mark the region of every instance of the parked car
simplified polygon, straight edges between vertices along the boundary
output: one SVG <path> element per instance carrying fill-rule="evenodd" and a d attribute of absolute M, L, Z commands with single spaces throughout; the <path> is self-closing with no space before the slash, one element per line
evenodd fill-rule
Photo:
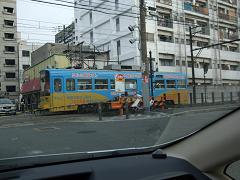
<path fill-rule="evenodd" d="M 16 113 L 16 106 L 10 99 L 4 98 L 0 98 L 0 114 L 11 114 L 15 115 Z"/>

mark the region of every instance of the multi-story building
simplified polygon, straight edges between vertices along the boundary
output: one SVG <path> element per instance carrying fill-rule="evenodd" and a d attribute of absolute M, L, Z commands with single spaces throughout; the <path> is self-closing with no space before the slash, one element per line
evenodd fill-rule
<path fill-rule="evenodd" d="M 19 94 L 18 77 L 18 51 L 17 40 L 16 13 L 16 0 L 0 0 L 0 88 L 1 96 L 3 96 L 8 97 L 12 99 L 16 99 L 17 98 Z"/>
<path fill-rule="evenodd" d="M 19 65 L 18 63 L 19 69 L 18 68 L 19 74 L 19 81 L 20 87 L 21 87 L 24 80 L 23 76 L 23 72 L 31 66 L 31 53 L 40 47 L 39 45 L 35 45 L 31 43 L 27 43 L 26 41 L 18 41 L 18 53 Z"/>
<path fill-rule="evenodd" d="M 240 11 L 237 0 L 146 0 L 147 12 L 146 20 L 147 42 L 147 49 L 152 51 L 154 69 L 157 71 L 180 72 L 186 72 L 189 78 L 190 85 L 192 76 L 191 70 L 189 30 L 189 26 L 200 26 L 197 28 L 193 29 L 193 49 L 217 43 L 224 41 L 228 41 L 239 38 L 239 31 L 240 19 L 238 15 Z M 141 65 L 139 41 L 139 2 L 126 0 L 113 0 L 107 1 L 97 0 L 86 2 L 88 1 L 75 0 L 75 39 L 76 43 L 84 41 L 88 43 L 93 44 L 99 49 L 110 50 L 110 59 L 118 61 L 122 64 L 128 64 Z M 203 65 L 208 63 L 208 71 L 206 75 L 206 84 L 222 84 L 232 85 L 240 83 L 240 55 L 239 42 L 231 43 L 202 50 L 202 51 L 195 60 L 195 67 L 196 83 L 199 85 L 203 83 Z M 128 28 L 130 25 L 135 29 L 131 33 Z M 82 7 L 88 5 L 89 9 Z M 193 55 L 197 55 L 196 51 Z"/>
<path fill-rule="evenodd" d="M 75 44 L 75 31 L 74 22 L 72 23 L 68 26 L 65 29 L 65 25 L 63 28 L 63 30 L 62 30 L 55 35 L 55 43 L 69 44 L 71 45 Z"/>

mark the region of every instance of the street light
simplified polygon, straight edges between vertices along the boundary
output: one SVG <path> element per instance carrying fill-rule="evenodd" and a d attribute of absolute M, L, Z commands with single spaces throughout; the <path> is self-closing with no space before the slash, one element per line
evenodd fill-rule
<path fill-rule="evenodd" d="M 133 25 L 129 25 L 128 27 L 129 31 L 133 32 L 137 26 L 138 25 L 131 26 Z"/>
<path fill-rule="evenodd" d="M 138 40 L 136 39 L 131 39 L 128 41 L 132 44 L 136 42 Z"/>

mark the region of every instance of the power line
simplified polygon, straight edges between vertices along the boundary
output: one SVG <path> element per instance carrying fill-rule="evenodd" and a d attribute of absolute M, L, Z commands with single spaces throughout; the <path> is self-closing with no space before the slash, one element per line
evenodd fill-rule
<path fill-rule="evenodd" d="M 61 4 L 48 2 L 40 0 L 30 0 L 30 1 L 42 3 L 54 5 L 66 7 L 81 9 L 90 11 L 94 11 L 106 14 L 114 15 L 118 15 L 119 14 L 110 13 L 94 9 L 85 8 L 72 6 Z M 177 24 L 185 25 L 189 26 L 191 24 L 187 24 L 183 22 L 174 20 L 175 19 L 167 19 L 168 21 L 173 23 L 174 21 L 179 23 L 174 23 Z M 130 17 L 134 18 L 138 18 L 138 16 L 131 16 L 124 14 L 119 15 L 122 16 Z M 215 21 L 209 20 L 210 22 L 214 22 L 219 23 L 219 21 Z M 158 17 L 158 19 L 161 19 L 166 20 L 166 19 Z M 150 19 L 147 17 L 148 20 L 155 20 L 151 18 L 152 19 Z M 140 14 L 136 13 L 134 14 L 138 15 Z M 117 10 L 113 10 L 111 11 L 115 11 Z M 121 13 L 125 13 L 127 12 L 123 12 Z M 64 0 L 60 0 L 62 1 Z M 181 10 L 183 10 L 182 8 Z"/>
<path fill-rule="evenodd" d="M 117 15 L 119 14 L 115 14 L 104 11 L 99 10 L 95 9 L 91 9 L 83 7 L 79 8 L 81 7 L 77 7 L 69 5 L 62 4 L 49 2 L 44 1 L 40 0 L 28 0 L 30 1 L 42 3 L 47 4 L 53 5 L 66 7 L 80 9 L 85 10 L 98 12 L 110 15 Z M 121 16 L 125 16 L 135 18 L 137 18 L 137 16 L 131 16 L 123 14 L 121 14 Z"/>

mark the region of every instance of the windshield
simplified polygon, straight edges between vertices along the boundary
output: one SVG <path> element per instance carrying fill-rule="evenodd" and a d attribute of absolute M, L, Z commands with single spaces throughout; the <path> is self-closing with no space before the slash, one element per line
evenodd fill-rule
<path fill-rule="evenodd" d="M 0 99 L 0 104 L 13 104 L 11 100 L 9 99 Z"/>
<path fill-rule="evenodd" d="M 68 0 L 64 1 L 50 0 L 17 0 L 5 1 L 0 0 L 0 11 L 0 29 L 4 36 L 0 46 L 0 70 L 2 77 L 1 81 L 0 104 L 12 104 L 10 99 L 17 103 L 14 107 L 0 107 L 0 167 L 1 159 L 21 157 L 33 157 L 41 155 L 95 151 L 156 146 L 171 142 L 197 131 L 220 119 L 227 114 L 240 107 L 240 56 L 238 36 L 239 21 L 237 6 L 224 2 L 216 9 L 217 13 L 208 6 L 217 7 L 212 1 L 195 1 L 196 5 L 183 1 L 157 1 L 150 4 L 146 3 L 147 17 L 140 17 L 139 3 L 133 0 L 111 1 Z"/>

